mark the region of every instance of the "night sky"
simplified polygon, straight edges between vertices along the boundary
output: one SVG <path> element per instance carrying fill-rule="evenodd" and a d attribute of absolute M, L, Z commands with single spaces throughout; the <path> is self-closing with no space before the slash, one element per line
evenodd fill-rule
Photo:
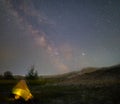
<path fill-rule="evenodd" d="M 102 67 L 115 65 L 120 63 L 120 0 L 0 0 L 0 72 L 1 74 L 7 70 L 12 71 L 13 74 L 25 75 L 33 64 L 40 75 L 57 74 L 65 73 L 67 72 L 79 70 L 86 67 Z"/>

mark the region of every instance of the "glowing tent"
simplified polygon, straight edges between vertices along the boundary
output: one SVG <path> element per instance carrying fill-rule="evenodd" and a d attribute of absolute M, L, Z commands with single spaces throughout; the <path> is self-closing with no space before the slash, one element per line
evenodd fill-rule
<path fill-rule="evenodd" d="M 13 89 L 12 92 L 15 96 L 15 99 L 19 99 L 21 97 L 26 101 L 32 98 L 33 97 L 29 89 L 28 88 L 27 84 L 26 84 L 25 80 L 20 80 L 17 84 Z"/>

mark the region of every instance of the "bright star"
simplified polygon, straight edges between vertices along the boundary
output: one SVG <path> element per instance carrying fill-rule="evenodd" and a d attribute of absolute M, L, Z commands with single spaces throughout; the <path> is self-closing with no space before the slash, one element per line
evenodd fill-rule
<path fill-rule="evenodd" d="M 83 56 L 87 55 L 83 52 L 82 55 Z"/>

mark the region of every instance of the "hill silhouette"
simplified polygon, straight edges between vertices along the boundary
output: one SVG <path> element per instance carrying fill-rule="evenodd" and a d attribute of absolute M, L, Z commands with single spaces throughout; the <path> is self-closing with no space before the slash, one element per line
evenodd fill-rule
<path fill-rule="evenodd" d="M 118 65 L 113 66 L 109 67 L 95 68 L 86 68 L 80 71 L 73 72 L 65 74 L 62 76 L 63 75 L 59 76 L 62 78 L 60 79 L 64 79 L 59 83 L 64 84 L 82 84 L 101 83 L 110 82 L 114 82 L 119 81 L 120 77 L 120 64 Z"/>

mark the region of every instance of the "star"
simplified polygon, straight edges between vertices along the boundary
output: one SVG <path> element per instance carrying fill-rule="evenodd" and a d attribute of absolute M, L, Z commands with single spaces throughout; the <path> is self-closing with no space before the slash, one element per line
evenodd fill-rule
<path fill-rule="evenodd" d="M 87 54 L 85 53 L 83 51 L 82 56 L 85 56 Z"/>
<path fill-rule="evenodd" d="M 7 21 L 10 22 L 10 18 L 8 18 Z"/>

